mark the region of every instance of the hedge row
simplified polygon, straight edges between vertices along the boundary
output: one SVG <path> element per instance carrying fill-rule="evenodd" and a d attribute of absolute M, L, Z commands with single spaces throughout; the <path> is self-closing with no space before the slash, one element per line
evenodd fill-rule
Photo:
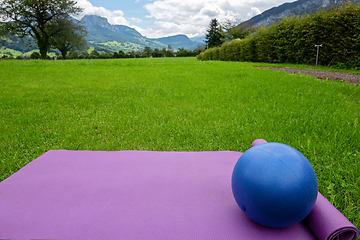
<path fill-rule="evenodd" d="M 356 5 L 350 2 L 336 6 L 327 10 L 319 10 L 318 12 L 302 17 L 294 16 L 285 18 L 278 23 L 267 27 L 259 28 L 257 32 L 246 38 L 241 40 L 234 40 L 223 44 L 219 47 L 209 49 L 196 56 L 200 60 L 246 61 L 260 62 L 283 63 L 315 63 L 317 49 L 314 44 L 323 44 L 320 48 L 319 64 L 351 68 L 360 68 L 360 4 Z"/>

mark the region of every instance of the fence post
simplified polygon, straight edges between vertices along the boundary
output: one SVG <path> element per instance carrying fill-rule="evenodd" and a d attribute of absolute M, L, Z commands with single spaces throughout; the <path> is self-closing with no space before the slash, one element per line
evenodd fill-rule
<path fill-rule="evenodd" d="M 318 65 L 318 61 L 319 51 L 319 47 L 322 47 L 322 44 L 318 45 L 315 45 L 316 48 L 317 46 L 317 50 L 316 63 L 316 67 Z"/>

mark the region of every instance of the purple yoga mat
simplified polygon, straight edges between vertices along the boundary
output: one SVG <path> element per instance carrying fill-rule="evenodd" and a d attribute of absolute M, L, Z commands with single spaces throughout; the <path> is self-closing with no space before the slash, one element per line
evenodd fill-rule
<path fill-rule="evenodd" d="M 0 239 L 179 239 L 318 239 L 325 239 L 340 229 L 349 231 L 341 235 L 353 240 L 358 237 L 358 230 L 320 194 L 314 210 L 305 221 L 284 229 L 273 229 L 262 226 L 249 219 L 236 204 L 231 191 L 231 178 L 233 167 L 242 153 L 229 151 L 213 152 L 159 152 L 137 151 L 101 152 L 81 151 L 52 150 L 39 157 L 11 176 L 0 184 Z"/>

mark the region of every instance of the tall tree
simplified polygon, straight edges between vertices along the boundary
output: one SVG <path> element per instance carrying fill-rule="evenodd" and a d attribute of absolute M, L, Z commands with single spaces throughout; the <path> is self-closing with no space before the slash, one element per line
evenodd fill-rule
<path fill-rule="evenodd" d="M 166 52 L 165 56 L 168 57 L 174 57 L 175 56 L 174 51 L 171 45 L 169 43 L 168 48 L 166 51 Z"/>
<path fill-rule="evenodd" d="M 230 41 L 236 39 L 242 39 L 246 37 L 252 33 L 256 31 L 256 28 L 252 26 L 248 26 L 248 24 L 240 24 L 239 21 L 235 20 L 227 20 L 226 22 L 220 25 L 220 29 L 219 31 L 222 36 L 222 40 L 226 41 L 228 40 Z"/>
<path fill-rule="evenodd" d="M 219 46 L 224 42 L 221 38 L 222 38 L 222 35 L 220 33 L 220 26 L 217 19 L 215 18 L 211 20 L 209 27 L 205 36 L 205 43 L 206 43 L 208 48 Z"/>
<path fill-rule="evenodd" d="M 50 40 L 51 46 L 52 46 L 60 51 L 64 59 L 66 59 L 66 55 L 68 51 L 75 50 L 83 50 L 87 45 L 87 41 L 84 39 L 87 33 L 85 27 L 80 24 L 74 20 L 67 17 L 58 17 L 54 18 L 51 24 L 51 33 L 55 33 Z"/>
<path fill-rule="evenodd" d="M 149 46 L 145 46 L 144 50 L 143 51 L 146 57 L 151 57 L 153 51 Z"/>
<path fill-rule="evenodd" d="M 29 35 L 36 40 L 42 59 L 46 59 L 47 52 L 50 50 L 51 45 L 50 40 L 56 33 L 56 31 L 54 32 L 52 27 L 49 27 L 54 19 L 60 17 L 65 17 L 82 12 L 81 8 L 76 6 L 76 1 L 72 0 L 0 0 L 0 17 L 7 22 L 3 25 L 1 25 L 1 30 L 12 34 L 16 34 L 21 37 L 24 37 Z"/>
<path fill-rule="evenodd" d="M 162 57 L 162 52 L 157 48 L 155 48 L 152 53 L 152 56 L 155 57 Z"/>

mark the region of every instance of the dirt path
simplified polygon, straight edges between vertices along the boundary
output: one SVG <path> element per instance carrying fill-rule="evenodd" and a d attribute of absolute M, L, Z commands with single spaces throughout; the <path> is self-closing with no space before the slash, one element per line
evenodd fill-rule
<path fill-rule="evenodd" d="M 272 69 L 276 71 L 281 71 L 288 72 L 293 74 L 297 74 L 297 73 L 313 75 L 320 79 L 335 80 L 333 81 L 338 80 L 350 83 L 355 85 L 360 86 L 360 76 L 359 74 L 355 74 L 338 72 L 332 72 L 316 70 L 308 70 L 291 68 L 271 67 L 257 67 L 260 68 L 265 68 Z"/>

